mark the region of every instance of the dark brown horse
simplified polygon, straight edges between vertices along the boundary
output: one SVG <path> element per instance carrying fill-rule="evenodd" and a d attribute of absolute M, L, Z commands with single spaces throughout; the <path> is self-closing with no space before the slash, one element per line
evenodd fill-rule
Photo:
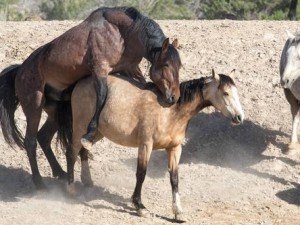
<path fill-rule="evenodd" d="M 170 44 L 157 23 L 141 14 L 134 8 L 120 7 L 122 8 L 100 8 L 92 13 L 86 20 L 66 32 L 57 38 L 34 51 L 21 65 L 6 72 L 14 75 L 8 76 L 11 83 L 5 85 L 9 87 L 14 86 L 15 94 L 7 96 L 10 100 L 0 97 L 2 101 L 20 102 L 26 118 L 27 124 L 24 140 L 19 134 L 11 136 L 18 145 L 26 149 L 32 172 L 33 181 L 37 188 L 45 187 L 38 169 L 36 158 L 37 135 L 42 111 L 53 100 L 59 100 L 61 93 L 81 78 L 92 75 L 97 96 L 96 101 L 96 111 L 88 127 L 88 132 L 82 140 L 84 146 L 89 146 L 97 129 L 97 121 L 101 110 L 105 102 L 107 90 L 106 78 L 108 74 L 120 71 L 139 80 L 144 80 L 138 65 L 144 56 L 150 63 L 150 77 L 162 93 L 167 103 L 172 104 L 176 102 L 180 95 L 179 84 L 179 76 L 178 72 L 181 65 L 180 57 L 175 47 L 175 43 Z M 5 103 L 0 110 L 8 115 L 11 123 L 13 121 L 13 108 L 5 108 Z M 49 120 L 46 126 L 51 128 L 51 135 L 55 133 L 56 129 L 53 121 Z M 48 100 L 45 95 L 45 86 L 48 91 Z M 8 82 L 3 77 L 2 82 Z M 1 120 L 8 118 L 3 116 Z"/>
<path fill-rule="evenodd" d="M 108 95 L 106 103 L 99 117 L 99 124 L 95 141 L 99 140 L 105 137 L 120 145 L 138 148 L 137 166 L 136 175 L 136 186 L 132 198 L 133 203 L 136 208 L 139 215 L 145 216 L 147 211 L 142 203 L 141 196 L 142 187 L 145 177 L 148 164 L 152 150 L 161 149 L 165 149 L 168 154 L 168 165 L 172 190 L 173 202 L 173 212 L 178 220 L 182 211 L 178 189 L 178 170 L 181 151 L 181 144 L 183 143 L 189 121 L 194 116 L 205 107 L 212 106 L 219 110 L 235 124 L 239 124 L 243 122 L 244 114 L 239 100 L 238 91 L 232 78 L 228 76 L 215 74 L 212 70 L 212 76 L 205 78 L 201 78 L 184 82 L 180 84 L 181 96 L 177 104 L 170 107 L 165 107 L 161 101 L 161 95 L 155 86 L 150 84 L 146 85 L 139 83 L 135 83 L 126 78 L 122 78 L 114 76 L 109 76 L 108 81 Z M 66 135 L 70 140 L 65 142 L 73 143 L 66 146 L 67 150 L 68 172 L 69 177 L 68 190 L 70 193 L 74 193 L 74 165 L 80 152 L 82 163 L 82 170 L 81 179 L 85 185 L 92 185 L 92 182 L 85 150 L 81 144 L 80 139 L 87 127 L 89 122 L 95 111 L 95 105 L 94 101 L 96 94 L 94 90 L 90 88 L 93 79 L 89 77 L 78 82 L 73 91 L 71 101 L 73 119 L 73 123 L 72 127 L 63 129 L 66 131 L 73 130 L 72 137 Z M 65 113 L 66 121 L 71 117 Z M 63 123 L 59 129 L 63 127 L 67 123 Z"/>

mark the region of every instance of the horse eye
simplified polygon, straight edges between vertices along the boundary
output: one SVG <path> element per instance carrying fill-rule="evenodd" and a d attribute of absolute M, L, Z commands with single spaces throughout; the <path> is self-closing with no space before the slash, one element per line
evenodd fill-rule
<path fill-rule="evenodd" d="M 225 96 L 229 96 L 229 93 L 228 92 L 224 92 L 223 95 Z"/>

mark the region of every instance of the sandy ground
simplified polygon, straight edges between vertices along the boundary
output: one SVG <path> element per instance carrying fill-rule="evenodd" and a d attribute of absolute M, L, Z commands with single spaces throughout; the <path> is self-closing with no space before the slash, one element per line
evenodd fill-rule
<path fill-rule="evenodd" d="M 300 224 L 299 156 L 287 156 L 281 153 L 287 146 L 291 129 L 291 117 L 288 104 L 278 83 L 279 75 L 278 71 L 280 54 L 286 38 L 285 30 L 296 31 L 300 24 L 296 22 L 226 21 L 158 21 L 167 35 L 172 39 L 178 38 L 180 43 L 180 53 L 184 67 L 179 75 L 182 81 L 209 74 L 212 67 L 218 72 L 228 74 L 233 68 L 239 72 L 235 78 L 246 117 L 243 126 L 232 126 L 228 120 L 213 110 L 206 110 L 195 117 L 190 124 L 181 160 L 179 185 L 183 208 L 188 224 Z M 149 218 L 139 218 L 130 203 L 130 198 L 135 184 L 136 150 L 115 145 L 107 140 L 97 143 L 93 152 L 94 159 L 91 163 L 91 170 L 95 185 L 93 188 L 85 188 L 80 184 L 79 165 L 76 166 L 77 187 L 82 192 L 78 198 L 72 200 L 64 195 L 64 182 L 51 177 L 50 168 L 42 152 L 38 150 L 38 161 L 40 170 L 49 189 L 49 192 L 37 192 L 32 184 L 29 164 L 25 151 L 8 147 L 1 136 L 0 143 L 0 224 L 131 224 L 169 224 L 173 223 L 171 209 L 171 189 L 167 167 L 166 155 L 164 151 L 153 152 L 142 194 L 144 203 L 153 215 Z M 15 63 L 21 63 L 33 50 L 56 37 L 79 22 L 63 21 L 51 22 L 0 22 L 0 69 Z M 65 169 L 66 165 L 63 152 L 53 142 L 53 147 L 57 149 L 57 156 Z M 18 124 L 24 128 L 24 116 L 18 111 Z M 147 64 L 143 63 L 143 69 L 147 69 Z"/>

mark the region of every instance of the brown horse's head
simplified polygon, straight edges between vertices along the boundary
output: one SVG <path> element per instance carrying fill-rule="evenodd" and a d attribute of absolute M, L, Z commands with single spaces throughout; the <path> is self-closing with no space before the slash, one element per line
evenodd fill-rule
<path fill-rule="evenodd" d="M 180 96 L 179 75 L 179 70 L 181 66 L 181 61 L 178 52 L 176 48 L 178 44 L 176 38 L 171 45 L 169 42 L 169 38 L 165 39 L 161 48 L 157 56 L 153 62 L 150 69 L 150 77 L 153 82 L 157 85 L 159 89 L 163 94 L 165 98 L 167 103 L 172 104 L 176 103 Z"/>

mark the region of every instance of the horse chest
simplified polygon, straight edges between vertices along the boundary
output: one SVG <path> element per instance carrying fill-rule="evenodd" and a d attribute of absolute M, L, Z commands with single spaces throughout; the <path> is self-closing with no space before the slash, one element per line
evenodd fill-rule
<path fill-rule="evenodd" d="M 172 147 L 177 146 L 183 143 L 185 137 L 185 133 L 183 129 L 178 129 L 175 127 L 166 126 L 169 124 L 164 124 L 162 121 L 154 133 L 153 138 L 154 144 L 154 148 L 168 148 Z"/>

